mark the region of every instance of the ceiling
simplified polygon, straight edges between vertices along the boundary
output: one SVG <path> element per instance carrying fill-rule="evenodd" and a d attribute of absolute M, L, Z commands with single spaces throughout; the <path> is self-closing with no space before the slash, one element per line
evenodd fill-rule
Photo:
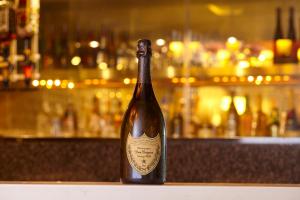
<path fill-rule="evenodd" d="M 61 29 L 61 27 L 67 27 L 71 35 L 76 29 L 83 33 L 90 32 L 99 32 L 102 27 L 106 27 L 117 32 L 122 31 L 129 32 L 132 38 L 149 37 L 168 37 L 173 30 L 191 30 L 199 35 L 203 38 L 217 38 L 222 39 L 227 37 L 233 35 L 244 40 L 255 41 L 271 39 L 272 37 L 275 24 L 275 8 L 279 6 L 283 8 L 283 29 L 287 29 L 288 6 L 294 6 L 297 12 L 300 13 L 300 2 L 297 0 L 250 0 L 246 1 L 240 0 L 165 0 L 163 1 L 157 0 L 66 0 L 41 0 L 41 25 L 42 33 L 47 34 L 49 29 Z M 297 15 L 297 30 L 299 33 L 300 20 L 299 15 Z"/>

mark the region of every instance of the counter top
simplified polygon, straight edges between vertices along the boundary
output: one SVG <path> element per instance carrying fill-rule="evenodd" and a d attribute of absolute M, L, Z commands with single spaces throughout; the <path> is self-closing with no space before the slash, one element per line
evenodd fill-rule
<path fill-rule="evenodd" d="M 29 200 L 37 200 L 41 199 L 46 200 L 63 200 L 67 199 L 76 200 L 97 200 L 101 199 L 108 200 L 155 200 L 163 199 L 182 200 L 206 199 L 213 200 L 266 200 L 270 199 L 275 200 L 299 200 L 300 196 L 300 185 L 278 185 L 230 184 L 183 184 L 177 183 L 161 185 L 123 185 L 119 183 L 75 183 L 61 182 L 39 183 L 24 183 L 2 182 L 0 185 L 0 199 L 7 200 L 18 200 L 22 199 Z"/>

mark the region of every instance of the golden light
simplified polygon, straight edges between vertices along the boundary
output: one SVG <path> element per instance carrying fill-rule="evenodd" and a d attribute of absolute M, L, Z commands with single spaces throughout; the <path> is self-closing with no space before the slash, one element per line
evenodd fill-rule
<path fill-rule="evenodd" d="M 100 84 L 100 80 L 98 79 L 93 79 L 92 81 L 93 85 L 97 85 Z"/>
<path fill-rule="evenodd" d="M 76 42 L 75 45 L 76 48 L 80 48 L 81 47 L 81 43 L 80 42 Z"/>
<path fill-rule="evenodd" d="M 246 80 L 247 79 L 243 76 L 238 79 L 242 82 L 245 82 Z"/>
<path fill-rule="evenodd" d="M 272 78 L 271 76 L 266 76 L 265 80 L 269 82 L 273 79 Z"/>
<path fill-rule="evenodd" d="M 115 92 L 110 92 L 109 95 L 110 98 L 115 98 L 116 95 Z"/>
<path fill-rule="evenodd" d="M 125 78 L 123 81 L 125 85 L 126 83 L 126 85 L 130 84 L 130 79 L 129 78 Z"/>
<path fill-rule="evenodd" d="M 108 79 L 110 78 L 110 71 L 107 69 L 106 69 L 102 71 L 102 75 L 103 79 L 107 80 Z"/>
<path fill-rule="evenodd" d="M 98 48 L 99 46 L 99 42 L 94 40 L 95 41 L 90 41 L 89 44 L 90 47 L 93 48 Z"/>
<path fill-rule="evenodd" d="M 136 84 L 137 82 L 137 78 L 132 78 L 131 81 L 131 83 Z"/>
<path fill-rule="evenodd" d="M 232 82 L 236 82 L 237 81 L 237 77 L 234 76 L 230 78 L 231 83 Z"/>
<path fill-rule="evenodd" d="M 189 41 L 188 47 L 190 50 L 194 52 L 194 51 L 198 50 L 200 46 L 200 42 L 198 41 L 191 41 L 190 43 Z"/>
<path fill-rule="evenodd" d="M 228 38 L 226 44 L 227 49 L 231 50 L 232 51 L 236 51 L 240 48 L 241 44 L 241 42 L 236 38 L 232 36 Z"/>
<path fill-rule="evenodd" d="M 280 55 L 282 55 L 289 56 L 291 52 L 292 48 L 292 40 L 288 39 L 278 39 L 275 44 L 276 44 L 277 53 Z"/>
<path fill-rule="evenodd" d="M 260 59 L 271 59 L 269 60 L 273 59 L 274 56 L 273 51 L 269 50 L 262 50 L 259 55 L 259 58 L 261 56 L 261 58 L 258 59 L 262 60 Z"/>
<path fill-rule="evenodd" d="M 226 96 L 224 97 L 223 97 L 221 101 L 221 105 L 219 106 L 221 106 L 221 110 L 226 111 L 228 111 L 230 106 L 231 101 L 231 97 L 230 96 Z"/>
<path fill-rule="evenodd" d="M 230 52 L 224 49 L 221 49 L 217 51 L 217 55 L 216 56 L 218 60 L 228 60 L 230 57 Z"/>
<path fill-rule="evenodd" d="M 46 80 L 40 80 L 40 86 L 45 86 L 46 84 Z"/>
<path fill-rule="evenodd" d="M 172 66 L 168 66 L 167 69 L 167 77 L 169 78 L 173 78 L 175 75 L 175 68 Z"/>
<path fill-rule="evenodd" d="M 253 82 L 254 81 L 254 77 L 252 76 L 248 76 L 247 80 L 249 81 L 247 82 Z"/>
<path fill-rule="evenodd" d="M 290 79 L 290 77 L 286 75 L 284 76 L 283 77 L 284 82 L 285 81 L 289 81 Z"/>
<path fill-rule="evenodd" d="M 57 78 L 54 82 L 54 84 L 57 88 L 58 87 L 61 85 L 61 81 L 58 79 Z"/>
<path fill-rule="evenodd" d="M 122 97 L 122 93 L 121 92 L 117 92 L 116 95 L 117 98 L 121 98 Z"/>
<path fill-rule="evenodd" d="M 189 77 L 188 80 L 189 83 L 193 83 L 197 80 L 193 77 Z"/>
<path fill-rule="evenodd" d="M 38 87 L 39 85 L 39 81 L 38 80 L 34 80 L 33 79 L 32 84 L 34 87 Z"/>
<path fill-rule="evenodd" d="M 228 82 L 229 80 L 229 78 L 225 76 L 223 77 L 222 78 L 222 82 Z"/>
<path fill-rule="evenodd" d="M 245 112 L 246 106 L 246 98 L 242 96 L 235 96 L 234 99 L 234 104 L 239 115 L 241 115 Z"/>
<path fill-rule="evenodd" d="M 138 63 L 138 58 L 137 59 L 136 57 L 135 62 Z"/>
<path fill-rule="evenodd" d="M 161 39 L 157 39 L 156 41 L 156 45 L 159 46 L 163 46 L 167 43 L 166 42 L 165 40 L 160 38 Z"/>
<path fill-rule="evenodd" d="M 216 127 L 220 126 L 222 122 L 222 118 L 220 114 L 221 113 L 214 113 L 212 116 L 211 120 L 211 124 L 215 127 Z"/>
<path fill-rule="evenodd" d="M 67 86 L 69 89 L 73 89 L 75 86 L 74 82 L 69 82 L 67 85 Z"/>
<path fill-rule="evenodd" d="M 119 72 L 120 71 L 123 69 L 123 64 L 119 63 L 120 64 L 117 64 L 116 68 Z"/>
<path fill-rule="evenodd" d="M 177 78 L 172 78 L 172 82 L 174 83 L 178 83 L 179 81 L 179 79 Z"/>
<path fill-rule="evenodd" d="M 50 80 L 47 80 L 46 84 L 47 86 L 52 87 L 53 85 L 53 80 L 49 79 Z"/>
<path fill-rule="evenodd" d="M 81 62 L 81 58 L 78 56 L 74 56 L 71 60 L 71 64 L 75 66 L 78 66 Z"/>
<path fill-rule="evenodd" d="M 250 63 L 248 61 L 244 60 L 238 62 L 238 67 L 242 68 L 242 69 L 250 67 Z"/>
<path fill-rule="evenodd" d="M 108 67 L 107 63 L 103 62 L 101 62 L 98 64 L 98 68 L 102 70 L 106 70 Z"/>
<path fill-rule="evenodd" d="M 220 77 L 214 77 L 213 80 L 215 82 L 220 82 Z"/>
<path fill-rule="evenodd" d="M 237 58 L 239 60 L 244 60 L 246 57 L 247 56 L 243 53 L 238 53 Z"/>
<path fill-rule="evenodd" d="M 183 48 L 184 48 L 183 42 L 179 41 L 172 41 L 171 43 L 170 41 L 169 48 L 174 54 L 178 55 L 182 53 L 183 52 Z"/>
<path fill-rule="evenodd" d="M 68 81 L 67 80 L 63 80 L 61 84 L 61 88 L 66 88 L 68 84 Z"/>
<path fill-rule="evenodd" d="M 262 84 L 261 83 L 261 81 L 257 80 L 255 80 L 255 84 L 258 85 Z"/>
<path fill-rule="evenodd" d="M 281 77 L 279 76 L 275 76 L 274 79 L 276 81 L 281 81 Z"/>
<path fill-rule="evenodd" d="M 257 76 L 256 80 L 261 82 L 262 80 L 263 82 L 263 76 L 259 75 L 260 76 Z"/>
<path fill-rule="evenodd" d="M 297 52 L 297 56 L 299 63 L 300 61 L 300 48 L 298 48 Z"/>
<path fill-rule="evenodd" d="M 90 79 L 86 79 L 88 80 L 84 80 L 84 82 L 87 86 L 88 85 L 92 84 L 92 80 Z"/>
<path fill-rule="evenodd" d="M 186 78 L 182 77 L 181 79 L 180 77 L 180 82 L 183 83 L 187 82 L 186 81 Z"/>

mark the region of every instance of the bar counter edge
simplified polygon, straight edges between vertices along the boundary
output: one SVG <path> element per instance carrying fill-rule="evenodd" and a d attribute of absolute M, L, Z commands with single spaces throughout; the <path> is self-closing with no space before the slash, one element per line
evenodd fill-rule
<path fill-rule="evenodd" d="M 300 184 L 300 138 L 242 138 L 240 139 L 168 139 L 167 148 L 168 152 L 167 157 L 167 182 L 214 183 L 245 183 Z M 0 181 L 82 181 L 86 182 L 95 181 L 106 182 L 104 181 L 114 182 L 119 181 L 119 152 L 120 146 L 119 139 L 81 138 L 0 138 Z"/>

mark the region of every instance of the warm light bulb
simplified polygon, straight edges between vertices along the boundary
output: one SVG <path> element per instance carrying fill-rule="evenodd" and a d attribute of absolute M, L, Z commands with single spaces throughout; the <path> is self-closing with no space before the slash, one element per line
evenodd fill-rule
<path fill-rule="evenodd" d="M 33 79 L 32 84 L 34 87 L 38 87 L 39 85 L 39 81 L 38 80 L 34 80 Z"/>
<path fill-rule="evenodd" d="M 60 86 L 61 82 L 59 79 L 57 79 L 54 81 L 54 85 L 57 87 Z"/>
<path fill-rule="evenodd" d="M 174 54 L 178 55 L 182 53 L 183 51 L 183 47 L 184 49 L 183 44 L 183 42 L 179 41 L 172 41 L 169 46 L 169 48 Z"/>
<path fill-rule="evenodd" d="M 130 83 L 130 79 L 128 78 L 126 78 L 123 80 L 124 84 L 128 85 Z"/>
<path fill-rule="evenodd" d="M 52 87 L 53 85 L 53 80 L 49 79 L 50 80 L 47 80 L 46 84 L 47 86 Z"/>
<path fill-rule="evenodd" d="M 156 45 L 159 46 L 164 46 L 166 42 L 164 39 L 157 39 L 156 41 Z"/>
<path fill-rule="evenodd" d="M 72 82 L 69 82 L 67 86 L 69 89 L 73 89 L 75 86 L 76 85 Z"/>
<path fill-rule="evenodd" d="M 99 42 L 97 41 L 90 41 L 89 44 L 90 47 L 93 48 L 98 48 L 99 46 Z"/>
<path fill-rule="evenodd" d="M 100 62 L 98 66 L 100 68 L 98 69 L 105 70 L 106 70 L 108 66 L 107 63 L 103 62 Z"/>
<path fill-rule="evenodd" d="M 175 75 L 175 70 L 173 66 L 168 66 L 167 69 L 167 77 L 169 78 L 173 78 Z"/>
<path fill-rule="evenodd" d="M 74 56 L 71 60 L 71 64 L 75 66 L 79 65 L 81 62 L 81 58 L 78 56 Z"/>
<path fill-rule="evenodd" d="M 46 80 L 40 80 L 40 84 L 41 86 L 45 86 L 46 84 Z"/>

